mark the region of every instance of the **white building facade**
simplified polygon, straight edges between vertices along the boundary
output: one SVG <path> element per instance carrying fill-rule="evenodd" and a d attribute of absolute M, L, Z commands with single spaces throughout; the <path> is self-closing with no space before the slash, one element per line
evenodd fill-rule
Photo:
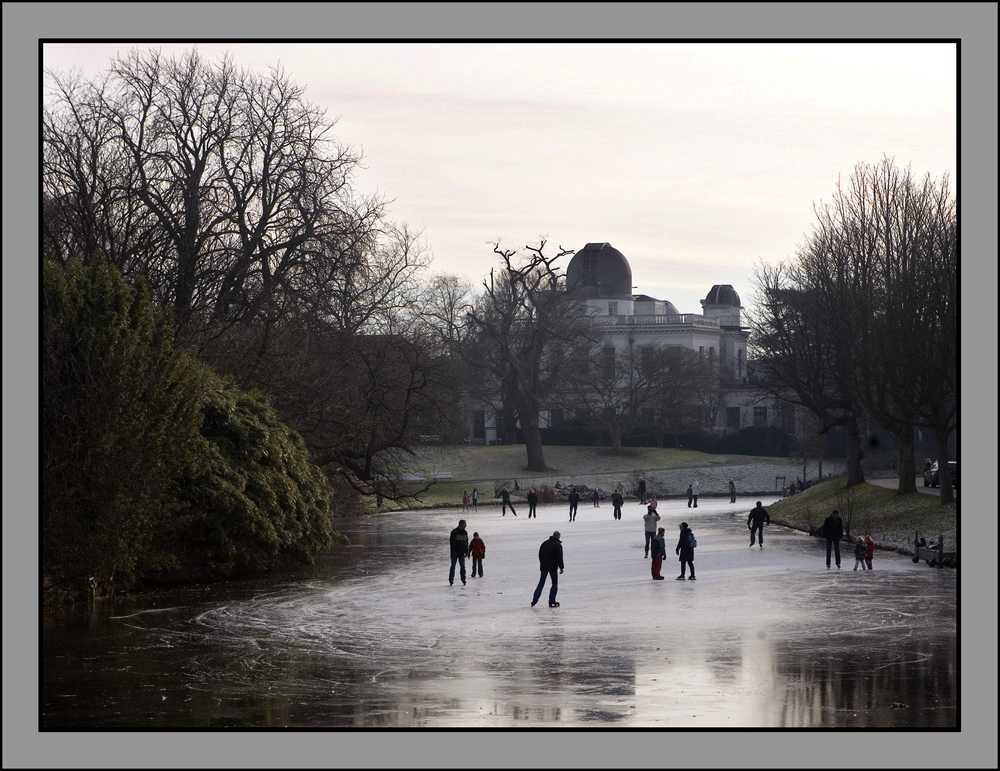
<path fill-rule="evenodd" d="M 793 410 L 763 396 L 749 385 L 747 347 L 750 334 L 739 295 L 730 284 L 713 285 L 702 302 L 702 313 L 681 313 L 670 301 L 635 293 L 631 268 L 625 256 L 607 242 L 590 243 L 574 254 L 566 269 L 566 285 L 581 288 L 590 314 L 598 320 L 604 336 L 603 346 L 619 354 L 627 354 L 644 346 L 681 346 L 708 358 L 717 369 L 723 387 L 718 400 L 719 407 L 707 418 L 703 430 L 716 433 L 727 433 L 753 426 L 776 426 L 790 433 L 794 428 Z M 489 410 L 479 410 L 474 414 L 470 442 L 493 443 L 499 439 L 495 415 Z M 539 418 L 542 429 L 552 426 L 552 410 L 543 410 Z"/>

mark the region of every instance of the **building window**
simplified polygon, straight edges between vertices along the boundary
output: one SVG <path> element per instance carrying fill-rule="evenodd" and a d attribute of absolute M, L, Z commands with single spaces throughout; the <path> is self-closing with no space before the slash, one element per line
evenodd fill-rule
<path fill-rule="evenodd" d="M 740 407 L 727 407 L 727 428 L 739 429 L 740 425 Z"/>
<path fill-rule="evenodd" d="M 703 357 L 705 352 L 704 346 L 699 346 L 699 355 Z"/>
<path fill-rule="evenodd" d="M 759 407 L 754 407 L 754 425 L 758 427 L 767 427 L 767 407 L 757 406 Z"/>
<path fill-rule="evenodd" d="M 737 353 L 737 376 L 740 380 L 744 377 L 744 373 L 745 349 L 739 349 Z"/>
<path fill-rule="evenodd" d="M 609 316 L 615 316 L 619 315 L 618 312 L 618 302 L 614 301 L 609 301 L 608 306 L 608 310 Z"/>

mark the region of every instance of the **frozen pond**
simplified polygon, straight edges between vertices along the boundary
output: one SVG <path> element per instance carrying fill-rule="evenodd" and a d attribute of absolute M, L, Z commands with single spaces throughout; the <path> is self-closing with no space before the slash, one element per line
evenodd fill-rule
<path fill-rule="evenodd" d="M 563 505 L 540 506 L 538 519 L 500 515 L 499 510 L 394 513 L 355 521 L 347 560 L 324 560 L 305 578 L 204 587 L 117 601 L 111 612 L 46 629 L 43 637 L 42 728 L 424 727 L 953 728 L 957 725 L 956 571 L 915 564 L 905 556 L 877 552 L 872 573 L 853 572 L 853 558 L 845 546 L 842 570 L 827 570 L 821 541 L 775 525 L 766 529 L 765 549 L 747 549 L 746 512 L 752 504 L 703 499 L 697 510 L 678 500 L 659 504 L 671 556 L 664 564 L 665 581 L 653 581 L 643 551 L 642 506 L 628 501 L 622 521 L 612 519 L 610 505 L 581 505 L 576 522 L 568 522 Z M 448 534 L 463 515 L 486 542 L 485 576 L 448 586 Z M 559 591 L 560 609 L 528 605 L 538 575 L 537 546 L 556 529 L 561 530 L 566 564 Z M 681 520 L 688 521 L 698 537 L 697 582 L 677 582 L 673 546 Z"/>

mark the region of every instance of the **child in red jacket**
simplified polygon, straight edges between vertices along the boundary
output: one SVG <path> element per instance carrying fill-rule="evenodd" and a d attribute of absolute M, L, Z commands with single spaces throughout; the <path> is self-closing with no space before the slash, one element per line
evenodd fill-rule
<path fill-rule="evenodd" d="M 471 577 L 476 577 L 478 568 L 478 576 L 483 577 L 483 570 L 482 561 L 485 556 L 486 547 L 484 542 L 480 537 L 478 532 L 474 532 L 472 540 L 469 545 L 469 553 L 472 559 Z"/>
<path fill-rule="evenodd" d="M 874 542 L 871 536 L 869 535 L 865 537 L 866 552 L 865 561 L 868 570 L 872 570 L 872 563 L 874 552 Z"/>

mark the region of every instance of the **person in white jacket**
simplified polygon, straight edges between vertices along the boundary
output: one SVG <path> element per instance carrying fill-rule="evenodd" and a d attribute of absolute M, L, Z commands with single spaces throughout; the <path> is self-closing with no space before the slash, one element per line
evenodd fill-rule
<path fill-rule="evenodd" d="M 700 486 L 698 481 L 694 480 L 691 485 L 691 490 L 693 502 L 693 507 L 698 507 L 698 498 L 700 490 Z"/>
<path fill-rule="evenodd" d="M 645 532 L 645 558 L 649 557 L 651 539 L 657 534 L 657 524 L 660 519 L 660 515 L 656 511 L 654 507 L 648 505 L 647 512 L 643 517 Z"/>

